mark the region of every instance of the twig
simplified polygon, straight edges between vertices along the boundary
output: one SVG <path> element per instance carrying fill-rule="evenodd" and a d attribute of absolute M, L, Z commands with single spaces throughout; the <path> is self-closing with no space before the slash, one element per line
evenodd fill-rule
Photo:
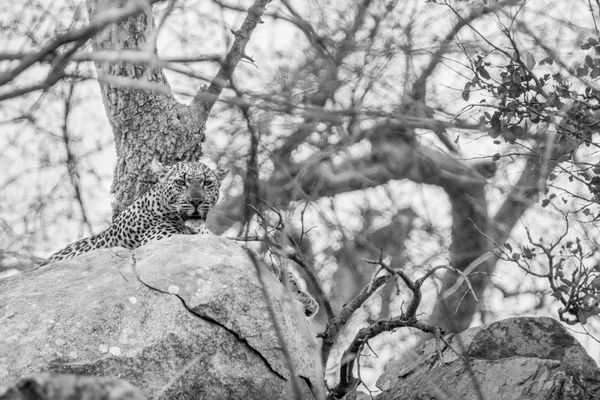
<path fill-rule="evenodd" d="M 78 168 L 78 159 L 71 146 L 71 138 L 70 134 L 69 123 L 75 87 L 75 83 L 72 82 L 68 87 L 68 91 L 64 100 L 64 112 L 62 128 L 62 137 L 67 159 L 65 161 L 70 181 L 74 191 L 75 198 L 79 205 L 81 214 L 82 222 L 87 228 L 90 235 L 92 231 L 92 227 L 88 217 L 85 204 L 83 199 L 81 187 L 80 176 Z"/>

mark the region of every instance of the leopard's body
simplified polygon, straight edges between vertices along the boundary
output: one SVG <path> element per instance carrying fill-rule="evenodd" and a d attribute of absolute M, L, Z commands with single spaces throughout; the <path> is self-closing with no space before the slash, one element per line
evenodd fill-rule
<path fill-rule="evenodd" d="M 114 222 L 107 230 L 71 244 L 46 259 L 41 265 L 77 256 L 95 249 L 114 247 L 118 246 L 133 249 L 153 240 L 157 240 L 177 234 L 209 233 L 203 224 L 208 211 L 218 202 L 221 171 L 213 171 L 206 164 L 199 162 L 180 162 L 168 168 L 157 162 L 153 162 L 152 168 L 159 180 L 150 190 L 117 216 Z"/>
<path fill-rule="evenodd" d="M 151 166 L 160 181 L 126 209 L 120 213 L 108 229 L 92 236 L 75 242 L 58 251 L 42 262 L 42 266 L 58 261 L 75 257 L 93 250 L 118 246 L 134 249 L 153 240 L 157 240 L 179 234 L 211 234 L 204 224 L 208 211 L 218 202 L 220 183 L 227 171 L 221 170 L 212 171 L 206 164 L 199 162 L 180 162 L 170 167 L 166 167 L 155 161 Z M 300 289 L 293 276 L 292 291 L 304 306 L 306 316 L 313 316 L 318 309 L 318 305 L 312 297 Z"/>

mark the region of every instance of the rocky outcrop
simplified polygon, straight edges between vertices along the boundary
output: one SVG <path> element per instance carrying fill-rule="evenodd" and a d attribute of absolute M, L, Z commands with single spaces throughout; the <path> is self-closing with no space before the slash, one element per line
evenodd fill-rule
<path fill-rule="evenodd" d="M 49 400 L 68 399 L 73 400 L 77 399 L 94 400 L 146 400 L 141 391 L 125 381 L 116 378 L 88 377 L 72 375 L 61 375 L 39 374 L 32 377 L 22 378 L 13 386 L 4 391 L 0 389 L 0 400 Z"/>
<path fill-rule="evenodd" d="M 133 251 L 118 248 L 95 251 L 76 258 L 0 280 L 0 387 L 9 385 L 26 375 L 41 372 L 120 377 L 137 386 L 148 398 L 175 399 L 217 399 L 236 398 L 264 400 L 286 398 L 289 394 L 291 374 L 284 358 L 257 279 L 255 267 L 241 246 L 229 240 L 210 236 L 179 236 L 148 244 Z M 311 390 L 320 382 L 314 375 L 319 364 L 301 305 L 289 295 L 274 275 L 265 269 L 262 274 L 288 348 L 293 356 L 297 375 L 306 399 L 312 398 Z"/>
<path fill-rule="evenodd" d="M 575 400 L 598 399 L 600 395 L 600 373 L 596 364 L 577 341 L 571 336 L 559 322 L 549 318 L 511 318 L 484 326 L 470 329 L 458 335 L 451 335 L 446 338 L 452 349 L 440 342 L 437 349 L 435 339 L 429 341 L 416 351 L 416 357 L 412 360 L 405 359 L 390 363 L 376 384 L 383 391 L 376 400 L 401 400 L 438 398 L 457 399 L 522 400 L 534 399 L 545 400 L 571 399 Z"/>

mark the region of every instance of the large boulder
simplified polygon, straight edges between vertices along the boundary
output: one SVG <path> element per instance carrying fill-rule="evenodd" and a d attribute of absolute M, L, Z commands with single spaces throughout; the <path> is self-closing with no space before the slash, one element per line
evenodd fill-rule
<path fill-rule="evenodd" d="M 575 400 L 596 399 L 600 397 L 600 373 L 595 362 L 559 322 L 549 318 L 511 318 L 484 326 L 470 329 L 460 334 L 445 337 L 452 348 L 434 339 L 427 342 L 416 351 L 416 357 L 412 360 L 403 359 L 390 363 L 376 384 L 383 391 L 376 400 L 401 400 L 439 398 L 460 399 L 527 400 L 531 399 L 548 400 L 571 399 Z"/>
<path fill-rule="evenodd" d="M 0 280 L 0 387 L 9 385 L 25 375 L 41 372 L 120 377 L 139 387 L 148 398 L 175 399 L 217 399 L 236 398 L 268 400 L 288 397 L 291 376 L 268 312 L 254 265 L 242 247 L 234 242 L 211 235 L 203 236 L 178 236 L 155 242 L 131 251 L 120 248 L 99 250 L 15 276 Z M 294 365 L 304 398 L 312 398 L 311 390 L 320 384 L 315 375 L 319 364 L 311 334 L 301 306 L 265 267 L 262 275 L 287 346 L 294 359 Z"/>
<path fill-rule="evenodd" d="M 0 389 L 0 400 L 60 400 L 64 399 L 75 400 L 147 400 L 141 391 L 125 381 L 117 378 L 91 377 L 72 375 L 54 375 L 45 373 L 34 376 L 22 378 L 14 385 L 4 390 Z"/>

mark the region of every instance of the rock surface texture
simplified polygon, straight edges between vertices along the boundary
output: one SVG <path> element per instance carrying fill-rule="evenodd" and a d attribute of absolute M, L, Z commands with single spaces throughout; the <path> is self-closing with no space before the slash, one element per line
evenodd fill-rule
<path fill-rule="evenodd" d="M 62 375 L 38 374 L 38 375 L 21 379 L 13 386 L 4 391 L 0 390 L 0 400 L 47 400 L 68 399 L 73 400 L 77 399 L 94 400 L 146 400 L 141 391 L 125 381 L 115 378 L 89 377 L 70 375 Z"/>
<path fill-rule="evenodd" d="M 96 251 L 19 275 L 0 280 L 0 387 L 12 385 L 21 377 L 39 372 L 46 372 L 119 377 L 137 386 L 150 399 L 277 399 L 289 397 L 290 373 L 281 351 L 253 264 L 242 247 L 229 240 L 210 235 L 173 237 L 143 246 L 133 251 L 117 248 Z M 295 366 L 306 399 L 312 398 L 311 389 L 318 384 L 314 375 L 318 365 L 311 336 L 300 304 L 288 294 L 273 274 L 264 268 L 263 276 L 288 347 L 295 360 Z"/>
<path fill-rule="evenodd" d="M 458 335 L 449 335 L 447 340 L 460 356 L 440 342 L 440 346 L 443 362 L 437 357 L 435 340 L 430 340 L 417 350 L 415 360 L 400 360 L 389 364 L 376 384 L 383 392 L 375 399 L 384 400 L 435 399 L 439 398 L 452 399 L 526 400 L 531 399 L 548 400 L 571 399 L 575 400 L 598 399 L 600 395 L 600 372 L 595 362 L 559 322 L 549 318 L 511 318 L 484 326 L 470 329 Z"/>

